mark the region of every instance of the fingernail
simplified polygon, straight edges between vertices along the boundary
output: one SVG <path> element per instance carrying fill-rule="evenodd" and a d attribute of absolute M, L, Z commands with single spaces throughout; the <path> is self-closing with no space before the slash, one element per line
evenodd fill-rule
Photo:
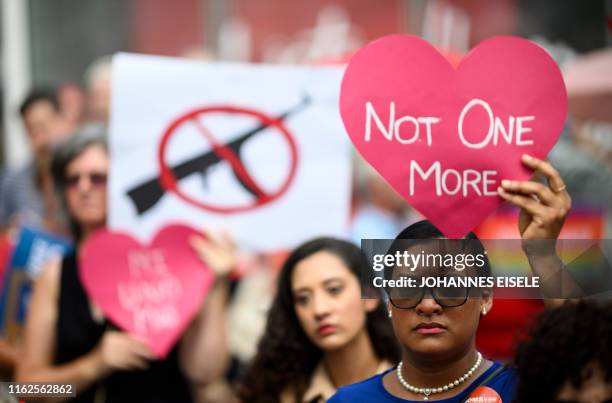
<path fill-rule="evenodd" d="M 522 157 L 522 159 L 526 162 L 531 162 L 535 159 L 533 157 L 527 154 L 523 154 Z"/>
<path fill-rule="evenodd" d="M 499 194 L 503 195 L 507 194 L 506 193 L 502 187 L 498 187 L 497 190 Z"/>
<path fill-rule="evenodd" d="M 505 179 L 501 181 L 501 183 L 503 187 L 507 187 L 511 186 L 511 181 L 509 180 L 505 180 Z"/>

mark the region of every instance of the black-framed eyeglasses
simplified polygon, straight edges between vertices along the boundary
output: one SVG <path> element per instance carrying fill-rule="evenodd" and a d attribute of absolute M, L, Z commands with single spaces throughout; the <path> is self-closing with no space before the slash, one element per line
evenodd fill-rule
<path fill-rule="evenodd" d="M 466 303 L 472 289 L 468 287 L 437 287 L 435 288 L 425 287 L 403 288 L 399 290 L 386 291 L 392 305 L 399 309 L 410 309 L 414 308 L 421 303 L 422 299 L 428 294 L 435 300 L 438 305 L 448 308 L 458 307 Z"/>

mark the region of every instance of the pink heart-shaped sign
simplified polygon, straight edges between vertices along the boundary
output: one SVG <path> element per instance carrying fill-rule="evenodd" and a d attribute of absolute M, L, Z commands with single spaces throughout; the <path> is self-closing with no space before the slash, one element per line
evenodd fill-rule
<path fill-rule="evenodd" d="M 371 42 L 353 56 L 345 72 L 341 86 L 340 111 L 346 129 L 353 143 L 365 159 L 413 206 L 450 238 L 461 238 L 495 210 L 503 201 L 495 192 L 502 179 L 527 180 L 532 173 L 522 165 L 520 158 L 523 153 L 544 159 L 561 134 L 567 112 L 567 97 L 561 73 L 553 60 L 544 49 L 530 41 L 516 37 L 497 37 L 482 42 L 465 57 L 456 69 L 431 45 L 418 37 L 407 35 L 392 35 Z"/>
<path fill-rule="evenodd" d="M 110 320 L 122 329 L 145 340 L 155 355 L 160 358 L 165 357 L 172 348 L 184 330 L 198 311 L 213 282 L 214 275 L 197 256 L 190 246 L 188 239 L 197 232 L 188 227 L 180 225 L 171 225 L 164 228 L 157 233 L 150 245 L 145 246 L 129 235 L 105 230 L 101 230 L 92 235 L 83 246 L 80 258 L 80 276 L 86 292 Z"/>

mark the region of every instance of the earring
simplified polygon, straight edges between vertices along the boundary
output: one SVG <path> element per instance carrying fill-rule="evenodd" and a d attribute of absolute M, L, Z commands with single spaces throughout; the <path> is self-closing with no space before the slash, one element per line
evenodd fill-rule
<path fill-rule="evenodd" d="M 482 310 L 482 314 L 483 316 L 487 314 L 486 308 L 483 308 Z"/>
<path fill-rule="evenodd" d="M 388 317 L 391 318 L 392 318 L 392 312 L 393 311 L 389 310 Z"/>

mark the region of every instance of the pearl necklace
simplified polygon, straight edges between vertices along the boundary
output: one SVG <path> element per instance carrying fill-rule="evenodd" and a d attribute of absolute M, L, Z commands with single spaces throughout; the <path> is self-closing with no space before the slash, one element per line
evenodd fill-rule
<path fill-rule="evenodd" d="M 464 375 L 444 386 L 435 388 L 418 388 L 407 383 L 403 377 L 402 372 L 403 362 L 400 362 L 397 368 L 397 376 L 400 383 L 404 388 L 413 393 L 418 394 L 423 394 L 424 396 L 423 400 L 425 401 L 429 400 L 429 396 L 433 394 L 445 392 L 456 387 L 472 376 L 474 372 L 478 369 L 482 362 L 482 356 L 480 352 L 477 352 L 477 359 L 475 363 Z"/>

